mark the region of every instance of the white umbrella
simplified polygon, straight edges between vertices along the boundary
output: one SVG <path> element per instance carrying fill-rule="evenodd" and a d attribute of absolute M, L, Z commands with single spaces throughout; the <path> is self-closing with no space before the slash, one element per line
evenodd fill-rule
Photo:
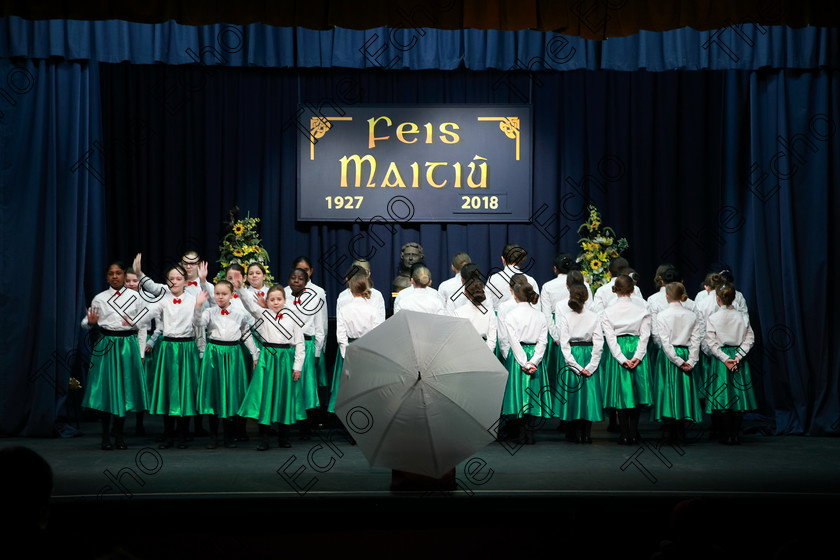
<path fill-rule="evenodd" d="M 402 310 L 347 347 L 335 409 L 338 416 L 356 440 L 371 465 L 390 468 L 438 478 L 495 439 L 491 429 L 498 421 L 508 373 L 467 319 Z"/>

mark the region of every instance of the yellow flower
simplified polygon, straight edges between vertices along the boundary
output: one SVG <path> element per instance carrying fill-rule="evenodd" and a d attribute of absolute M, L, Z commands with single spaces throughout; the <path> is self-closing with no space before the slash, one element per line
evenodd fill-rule
<path fill-rule="evenodd" d="M 596 229 L 600 226 L 600 222 L 596 220 L 596 221 L 593 222 L 591 226 L 591 229 Z"/>
<path fill-rule="evenodd" d="M 244 254 L 242 250 L 240 249 L 235 249 L 233 252 L 234 256 L 238 257 L 242 257 Z"/>
<path fill-rule="evenodd" d="M 237 235 L 241 235 L 244 231 L 245 229 L 244 225 L 240 224 L 236 224 L 233 228 L 233 232 Z"/>

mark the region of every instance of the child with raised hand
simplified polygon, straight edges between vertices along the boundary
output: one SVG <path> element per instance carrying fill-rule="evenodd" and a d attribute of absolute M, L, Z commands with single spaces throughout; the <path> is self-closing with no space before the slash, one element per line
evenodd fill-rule
<path fill-rule="evenodd" d="M 198 377 L 197 406 L 199 414 L 209 415 L 210 441 L 206 448 L 215 449 L 218 445 L 219 420 L 222 420 L 224 445 L 229 448 L 237 447 L 234 438 L 234 420 L 243 401 L 247 387 L 246 358 L 240 344 L 243 339 L 250 354 L 249 358 L 255 367 L 259 353 L 249 333 L 254 320 L 241 304 L 237 307 L 230 304 L 234 293 L 232 284 L 225 280 L 217 282 L 214 292 L 216 306 L 202 309 L 208 297 L 202 290 L 196 298 L 194 320 L 196 329 L 207 331 L 207 342 Z"/>
<path fill-rule="evenodd" d="M 716 288 L 716 303 L 721 308 L 706 319 L 706 341 L 713 358 L 708 372 L 705 391 L 707 395 L 705 411 L 719 417 L 718 424 L 721 443 L 732 445 L 740 444 L 739 433 L 744 412 L 758 409 L 749 366 L 745 358 L 754 343 L 755 338 L 747 315 L 737 310 L 733 304 L 736 298 L 736 290 L 732 284 L 724 283 Z"/>
<path fill-rule="evenodd" d="M 578 443 L 592 443 L 591 434 L 592 422 L 603 420 L 601 385 L 598 370 L 603 349 L 603 334 L 600 317 L 593 311 L 584 307 L 589 298 L 589 290 L 582 284 L 575 283 L 569 286 L 569 297 L 565 300 L 571 312 L 558 314 L 559 336 L 558 340 L 565 364 L 554 374 L 558 376 L 556 387 L 557 395 L 564 397 L 553 399 L 555 415 L 563 421 L 569 422 L 573 425 L 566 438 Z"/>
<path fill-rule="evenodd" d="M 123 434 L 126 412 L 142 412 L 148 408 L 145 373 L 142 364 L 134 321 L 144 315 L 144 307 L 139 297 L 125 287 L 126 266 L 116 260 L 108 266 L 105 277 L 110 287 L 94 297 L 81 324 L 84 329 L 98 328 L 100 336 L 94 346 L 82 406 L 103 412 L 101 450 L 127 449 Z M 110 443 L 110 429 L 112 418 L 115 444 Z"/>
<path fill-rule="evenodd" d="M 518 425 L 519 439 L 526 444 L 535 444 L 534 435 L 537 419 L 551 416 L 552 405 L 546 364 L 543 359 L 547 344 L 547 327 L 545 318 L 537 306 L 540 298 L 528 282 L 514 285 L 513 296 L 516 304 L 499 322 L 499 330 L 503 330 L 510 349 L 505 353 L 506 364 L 509 374 L 502 405 L 502 415 L 509 417 Z"/>
<path fill-rule="evenodd" d="M 199 367 L 199 352 L 196 343 L 196 330 L 193 324 L 193 316 L 197 298 L 186 291 L 187 274 L 181 265 L 170 266 L 165 272 L 167 285 L 157 284 L 141 272 L 141 254 L 137 254 L 132 267 L 140 279 L 140 288 L 160 299 L 155 318 L 162 333 L 162 339 L 157 343 L 150 406 L 150 413 L 164 415 L 164 440 L 158 448 L 164 449 L 172 447 L 176 436 L 176 419 L 177 425 L 178 449 L 187 449 L 189 419 L 197 413 L 196 396 Z"/>
<path fill-rule="evenodd" d="M 622 445 L 629 445 L 637 443 L 639 436 L 638 427 L 641 408 L 649 407 L 652 403 L 652 382 L 651 369 L 646 356 L 648 340 L 650 336 L 650 313 L 630 300 L 636 286 L 630 276 L 622 275 L 615 279 L 613 290 L 616 297 L 615 303 L 609 304 L 601 313 L 604 336 L 612 356 L 602 363 L 602 383 L 604 408 L 617 410 L 621 433 L 618 443 Z M 596 294 L 603 290 L 603 286 Z"/>
<path fill-rule="evenodd" d="M 260 444 L 256 450 L 263 451 L 269 449 L 271 423 L 279 423 L 278 442 L 280 447 L 289 448 L 289 426 L 307 419 L 301 379 L 306 350 L 303 332 L 297 321 L 285 309 L 286 299 L 283 286 L 275 285 L 268 289 L 265 301 L 267 308 L 246 306 L 256 321 L 254 328 L 261 341 L 263 348 L 238 414 L 243 417 L 256 419 L 260 427 Z"/>
<path fill-rule="evenodd" d="M 702 421 L 702 409 L 698 398 L 697 387 L 694 375 L 699 364 L 700 352 L 700 345 L 703 333 L 700 320 L 696 313 L 684 307 L 682 303 L 688 300 L 683 283 L 671 282 L 665 285 L 667 307 L 657 312 L 655 320 L 661 350 L 657 356 L 654 371 L 656 378 L 651 421 L 665 423 L 664 443 L 669 444 L 676 443 L 685 445 L 685 425 L 687 421 L 698 423 Z"/>
<path fill-rule="evenodd" d="M 138 344 L 146 382 L 147 396 L 151 394 L 151 387 L 150 382 L 153 371 L 151 355 L 152 347 L 147 343 L 149 330 L 152 326 L 152 320 L 157 308 L 157 302 L 146 300 L 140 292 L 139 285 L 139 278 L 132 268 L 127 268 L 125 283 L 126 288 L 138 294 L 141 305 L 145 307 L 146 311 L 142 312 L 135 322 L 137 329 Z M 146 434 L 144 423 L 145 411 L 137 411 L 136 419 L 135 435 L 142 436 Z"/>

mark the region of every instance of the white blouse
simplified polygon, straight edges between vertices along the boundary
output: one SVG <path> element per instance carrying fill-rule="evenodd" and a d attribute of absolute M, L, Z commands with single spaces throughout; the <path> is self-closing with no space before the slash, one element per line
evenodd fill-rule
<path fill-rule="evenodd" d="M 514 299 L 510 287 L 510 279 L 514 274 L 523 273 L 518 267 L 507 265 L 503 270 L 495 273 L 488 279 L 486 290 L 488 297 L 487 301 L 491 301 L 494 309 L 498 309 L 499 305 L 504 302 Z M 534 278 L 526 274 L 526 278 L 536 293 L 540 294 L 539 286 Z M 531 306 L 539 310 L 539 304 Z"/>
<path fill-rule="evenodd" d="M 603 315 L 604 310 L 614 304 L 618 301 L 618 295 L 612 291 L 616 278 L 612 278 L 608 283 L 598 288 L 594 295 L 594 301 L 596 312 Z M 647 309 L 647 303 L 642 296 L 641 292 L 637 286 L 634 286 L 634 292 L 630 297 L 637 306 Z"/>
<path fill-rule="evenodd" d="M 580 314 L 570 310 L 570 313 L 563 314 L 558 317 L 559 325 L 559 339 L 561 351 L 568 366 L 579 372 L 584 369 L 591 373 L 595 372 L 601 360 L 604 340 L 600 317 L 593 311 L 584 308 Z M 592 342 L 592 353 L 588 364 L 578 364 L 571 353 L 571 342 Z"/>
<path fill-rule="evenodd" d="M 505 314 L 504 320 L 499 322 L 499 330 L 506 332 L 503 339 L 504 345 L 501 349 L 506 360 L 509 352 L 513 351 L 514 357 L 521 367 L 526 367 L 528 363 L 538 367 L 543 357 L 547 344 L 547 325 L 543 314 L 526 302 L 517 303 L 515 307 Z M 535 344 L 533 357 L 529 360 L 521 346 L 522 342 Z"/>
<path fill-rule="evenodd" d="M 349 343 L 349 339 L 358 339 L 383 322 L 376 306 L 367 299 L 360 297 L 354 297 L 353 300 L 343 305 L 339 311 L 336 320 L 336 334 L 339 348 L 342 358 L 345 357 L 346 349 Z"/>
<path fill-rule="evenodd" d="M 443 301 L 437 291 L 430 287 L 424 288 L 408 287 L 399 291 L 394 302 L 394 314 L 403 309 L 441 315 L 445 314 Z"/>
<path fill-rule="evenodd" d="M 117 291 L 111 287 L 93 297 L 90 307 L 98 313 L 98 325 L 102 328 L 114 331 L 130 331 L 138 329 L 151 320 L 148 316 L 150 312 L 147 307 L 145 302 L 137 292 L 124 287 Z M 81 323 L 82 328 L 91 329 L 86 313 Z"/>
<path fill-rule="evenodd" d="M 297 322 L 286 309 L 282 309 L 276 314 L 267 309 L 259 307 L 251 311 L 255 321 L 253 326 L 260 338 L 261 342 L 271 344 L 292 344 L 295 348 L 293 370 L 301 370 L 305 357 L 305 341 L 302 329 Z M 264 352 L 272 352 L 272 348 L 266 347 Z"/>
<path fill-rule="evenodd" d="M 371 288 L 371 297 L 369 301 L 377 310 L 382 322 L 384 322 L 386 317 L 386 311 L 384 299 L 381 292 L 375 288 Z M 345 288 L 338 296 L 336 304 L 336 316 L 343 305 L 352 301 L 355 298 L 349 288 Z"/>
<path fill-rule="evenodd" d="M 287 285 L 284 289 L 286 297 L 286 308 L 293 311 L 302 323 L 302 329 L 304 336 L 312 336 L 314 340 L 314 353 L 316 357 L 320 356 L 325 344 L 326 334 L 323 327 L 324 323 L 322 315 L 327 314 L 327 307 L 326 300 L 319 296 L 317 292 L 306 287 L 298 298 L 292 295 L 292 289 Z"/>
<path fill-rule="evenodd" d="M 195 308 L 193 318 L 196 329 L 201 331 L 206 330 L 208 340 L 216 340 L 228 342 L 243 340 L 246 346 L 254 360 L 258 359 L 259 351 L 253 341 L 250 330 L 254 323 L 253 318 L 240 303 L 239 308 L 235 308 L 231 303 L 226 309 L 222 309 L 217 306 L 207 309 Z"/>
<path fill-rule="evenodd" d="M 722 346 L 737 346 L 741 349 L 738 354 L 742 358 L 748 353 L 755 341 L 754 333 L 750 325 L 748 316 L 738 311 L 732 306 L 721 307 L 706 320 L 706 342 L 710 350 L 711 355 L 722 361 L 730 359 L 722 350 Z"/>
<path fill-rule="evenodd" d="M 497 320 L 493 311 L 489 309 L 485 308 L 483 313 L 481 309 L 470 303 L 470 305 L 461 306 L 454 311 L 453 316 L 468 319 L 479 335 L 485 338 L 487 345 L 491 352 L 495 351 L 497 340 Z"/>
<path fill-rule="evenodd" d="M 619 297 L 614 304 L 607 307 L 602 314 L 602 326 L 605 339 L 614 358 L 622 364 L 631 359 L 643 359 L 646 353 L 648 340 L 650 336 L 650 313 L 633 302 L 630 297 Z M 617 336 L 630 335 L 639 336 L 636 352 L 631 358 L 625 357 L 618 345 Z"/>
<path fill-rule="evenodd" d="M 693 368 L 699 360 L 700 345 L 703 337 L 703 332 L 700 319 L 696 313 L 686 308 L 679 302 L 670 302 L 668 306 L 657 314 L 654 320 L 662 350 L 670 361 L 678 367 L 687 361 Z M 676 354 L 674 346 L 687 346 L 689 350 L 688 360 L 684 360 Z"/>

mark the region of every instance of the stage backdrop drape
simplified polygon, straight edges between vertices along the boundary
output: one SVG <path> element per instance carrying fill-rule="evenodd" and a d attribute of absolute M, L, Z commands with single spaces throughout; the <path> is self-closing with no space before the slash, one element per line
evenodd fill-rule
<path fill-rule="evenodd" d="M 476 29 L 444 30 L 426 28 L 357 30 L 337 28 L 325 31 L 257 24 L 191 26 L 174 23 L 144 24 L 119 21 L 28 21 L 16 17 L 0 18 L 0 57 L 50 58 L 59 57 L 69 60 L 94 60 L 100 62 L 146 64 L 163 63 L 172 65 L 197 64 L 249 67 L 300 68 L 336 67 L 426 70 L 466 68 L 476 70 L 569 70 L 588 69 L 668 71 L 672 70 L 790 68 L 840 67 L 839 29 L 825 27 L 794 28 L 748 24 L 707 31 L 684 28 L 661 32 L 642 31 L 635 35 L 598 41 L 549 32 L 480 30 Z"/>
<path fill-rule="evenodd" d="M 57 63 L 40 60 L 11 63 L 0 59 L 0 75 L 7 77 L 5 92 L 12 97 L 15 105 L 5 106 L 0 131 L 0 213 L 0 245 L 2 268 L 0 275 L 0 308 L 4 339 L 0 349 L 0 433 L 39 436 L 73 432 L 65 423 L 66 410 L 78 411 L 76 404 L 65 407 L 67 398 L 78 400 L 78 391 L 68 392 L 69 376 L 84 377 L 79 365 L 90 353 L 90 338 L 79 332 L 82 313 L 91 291 L 100 291 L 105 288 L 104 262 L 109 238 L 120 236 L 120 225 L 107 221 L 104 213 L 105 191 L 88 173 L 71 170 L 92 141 L 101 136 L 98 67 L 84 63 Z"/>
<path fill-rule="evenodd" d="M 709 269 L 731 268 L 750 306 L 758 341 L 755 352 L 756 387 L 764 397 L 764 413 L 775 416 L 780 433 L 828 431 L 837 413 L 836 366 L 823 337 L 833 328 L 823 305 L 833 299 L 823 279 L 837 238 L 821 235 L 834 200 L 829 186 L 835 183 L 837 75 L 831 72 L 570 72 L 539 75 L 539 85 L 524 72 L 510 77 L 516 89 L 531 92 L 535 123 L 534 216 L 531 224 L 493 225 L 423 224 L 373 228 L 295 223 L 296 145 L 299 130 L 288 121 L 300 101 L 318 102 L 339 90 L 354 92 L 360 101 L 375 103 L 487 103 L 516 101 L 513 93 L 492 88 L 500 72 L 275 71 L 262 69 L 182 68 L 123 65 L 102 65 L 104 138 L 107 181 L 108 215 L 121 223 L 136 223 L 114 245 L 122 255 L 144 250 L 151 270 L 159 271 L 189 245 L 215 256 L 221 218 L 234 203 L 262 217 L 262 232 L 278 278 L 282 283 L 295 255 L 306 254 L 316 258 L 316 281 L 334 295 L 342 288 L 338 280 L 354 256 L 369 255 L 376 285 L 386 292 L 396 271 L 400 246 L 411 240 L 422 243 L 436 283 L 450 276 L 448 261 L 455 252 L 465 249 L 481 267 L 499 266 L 502 245 L 516 241 L 532 252 L 532 273 L 541 283 L 551 277 L 551 258 L 557 249 L 576 253 L 576 231 L 591 201 L 603 211 L 606 222 L 631 241 L 627 256 L 642 276 L 641 287 L 646 296 L 653 292 L 652 273 L 661 262 L 672 262 L 682 270 L 692 297 Z M 202 85 L 201 94 L 165 105 L 152 92 L 180 83 Z"/>
<path fill-rule="evenodd" d="M 460 38 L 456 65 L 439 57 L 450 48 L 443 38 L 400 54 L 412 71 L 387 70 L 353 54 L 355 69 L 308 69 L 301 66 L 334 65 L 352 49 L 328 31 L 309 42 L 296 35 L 293 50 L 266 30 L 248 35 L 241 56 L 217 65 L 204 47 L 223 36 L 232 51 L 233 38 L 212 25 L 191 48 L 205 63 L 167 58 L 153 66 L 161 36 L 137 40 L 127 51 L 135 64 L 98 64 L 84 59 L 119 50 L 127 36 L 112 30 L 104 48 L 98 35 L 87 51 L 61 51 L 79 46 L 73 36 L 47 41 L 55 50 L 43 51 L 42 29 L 20 41 L 0 40 L 4 60 L 0 123 L 3 236 L 2 308 L 4 337 L 0 432 L 50 436 L 75 407 L 65 405 L 67 379 L 90 343 L 78 327 L 86 304 L 103 287 L 108 257 L 129 258 L 142 249 L 148 271 L 156 276 L 187 247 L 196 247 L 214 262 L 223 222 L 232 204 L 263 219 L 262 234 L 280 282 L 296 254 L 309 254 L 315 261 L 315 278 L 333 297 L 340 291 L 339 278 L 354 256 L 369 255 L 377 286 L 387 293 L 397 267 L 400 246 L 411 240 L 422 243 L 436 283 L 449 276 L 448 262 L 454 252 L 465 249 L 485 269 L 498 264 L 503 244 L 518 241 L 531 252 L 530 271 L 541 283 L 550 278 L 551 258 L 559 249 L 576 253 L 576 230 L 590 201 L 602 209 L 605 221 L 631 242 L 627 257 L 642 276 L 641 290 L 650 295 L 654 268 L 666 260 L 681 267 L 692 296 L 706 270 L 730 267 L 748 302 L 757 338 L 753 362 L 764 415 L 774 418 L 776 432 L 818 434 L 840 432 L 840 361 L 830 346 L 840 337 L 828 278 L 838 277 L 837 212 L 839 106 L 836 31 L 817 30 L 806 40 L 783 31 L 781 43 L 764 33 L 734 60 L 723 49 L 669 42 L 662 36 L 630 37 L 637 49 L 613 54 L 627 72 L 604 70 L 612 42 L 580 45 L 581 66 L 535 72 L 542 62 L 521 58 L 522 52 L 572 52 L 549 49 L 551 39 L 522 32 L 492 32 Z M 329 226 L 295 222 L 296 117 L 307 124 L 311 115 L 295 112 L 302 101 L 323 108 L 360 103 L 533 103 L 535 127 L 534 214 L 530 224 L 494 225 L 418 224 Z M 640 68 L 666 69 L 676 61 L 677 67 L 704 71 L 650 72 Z M 296 68 L 245 68 L 256 61 Z M 174 42 L 159 52 L 179 52 L 184 43 Z M 446 70 L 417 70 L 436 63 Z"/>

